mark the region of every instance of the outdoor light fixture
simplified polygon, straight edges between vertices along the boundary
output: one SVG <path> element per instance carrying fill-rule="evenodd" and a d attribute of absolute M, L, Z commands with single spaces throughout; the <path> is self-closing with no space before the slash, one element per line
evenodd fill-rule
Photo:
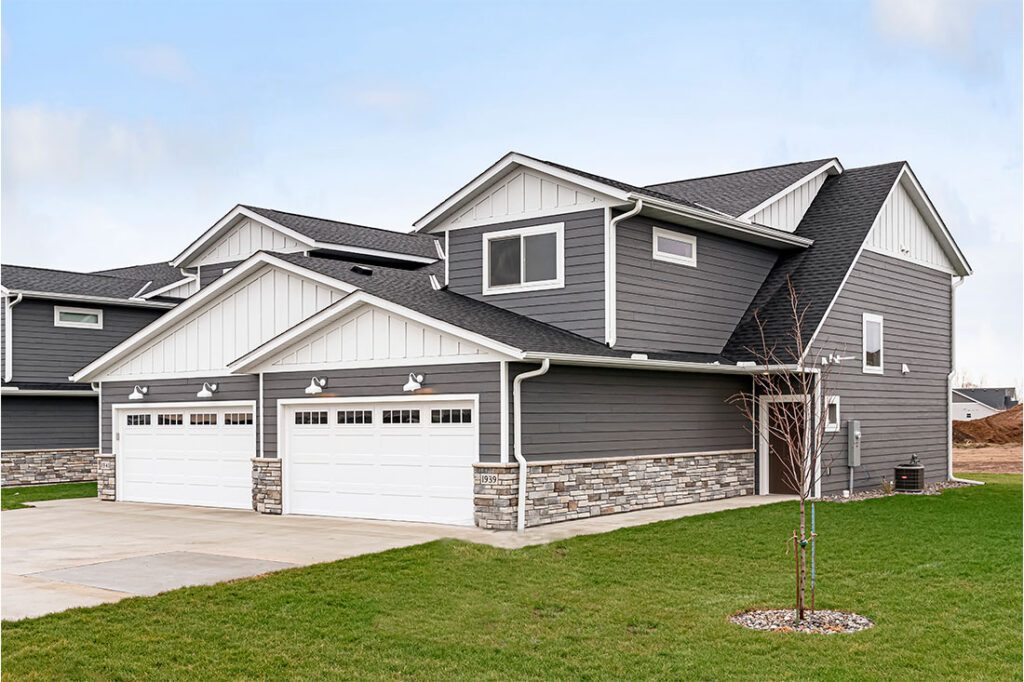
<path fill-rule="evenodd" d="M 304 389 L 305 394 L 314 395 L 320 394 L 327 383 L 327 378 L 319 378 L 317 376 L 312 377 L 310 385 Z"/>
<path fill-rule="evenodd" d="M 420 374 L 410 373 L 408 376 L 408 380 L 403 387 L 403 391 L 408 392 L 419 390 L 422 386 L 424 379 L 424 375 Z"/>
<path fill-rule="evenodd" d="M 133 390 L 128 397 L 129 400 L 142 400 L 148 392 L 149 388 L 148 386 L 143 386 L 135 385 Z"/>
<path fill-rule="evenodd" d="M 200 391 L 196 394 L 197 398 L 208 398 L 212 397 L 214 392 L 218 391 L 218 385 L 204 382 L 202 387 Z"/>

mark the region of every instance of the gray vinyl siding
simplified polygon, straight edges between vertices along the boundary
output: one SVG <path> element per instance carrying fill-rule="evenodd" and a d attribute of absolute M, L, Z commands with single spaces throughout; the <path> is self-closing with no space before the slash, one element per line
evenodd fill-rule
<path fill-rule="evenodd" d="M 481 363 L 407 367 L 395 367 L 317 371 L 314 375 L 328 378 L 328 384 L 321 397 L 352 397 L 409 396 L 402 389 L 411 370 L 425 375 L 424 387 L 434 394 L 479 394 L 480 461 L 496 462 L 500 460 L 500 365 L 493 363 Z M 266 440 L 263 455 L 267 457 L 276 457 L 278 448 L 278 401 L 282 399 L 310 398 L 304 392 L 315 372 L 297 372 L 264 374 L 264 394 L 263 427 Z"/>
<path fill-rule="evenodd" d="M 662 223 L 646 218 L 633 218 L 618 224 L 616 264 L 617 348 L 629 350 L 654 350 L 719 353 L 722 349 L 777 259 L 777 254 L 770 249 L 711 234 Z M 653 226 L 696 237 L 696 267 L 653 259 Z"/>
<path fill-rule="evenodd" d="M 825 470 L 821 487 L 825 495 L 848 487 L 848 469 L 846 465 L 847 421 L 860 419 L 862 430 L 861 466 L 855 470 L 855 489 L 878 488 L 883 480 L 892 480 L 894 465 L 907 462 L 916 453 L 926 468 L 926 480 L 932 482 L 946 479 L 948 454 L 947 379 L 951 364 L 951 277 L 947 274 L 891 257 L 864 251 L 820 330 L 816 345 L 827 353 L 835 349 L 855 359 L 842 363 L 832 378 L 833 390 L 825 392 L 839 395 L 841 428 L 827 447 L 822 459 Z M 883 375 L 862 373 L 862 313 L 883 315 Z M 901 365 L 909 365 L 909 375 L 901 374 Z"/>
<path fill-rule="evenodd" d="M 98 423 L 97 400 L 95 396 L 83 397 L 4 396 L 0 402 L 2 414 L 2 428 L 0 432 L 0 447 L 4 450 L 32 450 L 39 449 L 96 448 L 98 441 Z"/>
<path fill-rule="evenodd" d="M 136 383 L 149 387 L 149 391 L 144 400 L 130 402 L 133 407 L 145 408 L 149 404 L 172 402 L 200 402 L 196 395 L 202 388 L 204 381 L 217 384 L 218 388 L 213 398 L 204 401 L 215 405 L 218 401 L 241 400 L 258 400 L 258 377 L 249 375 L 237 376 L 194 378 L 180 378 L 145 381 L 132 381 L 102 382 L 101 387 L 102 408 L 101 412 L 102 440 L 101 447 L 103 453 L 111 453 L 111 433 L 112 405 L 129 403 L 128 397 Z"/>
<path fill-rule="evenodd" d="M 68 383 L 68 377 L 168 311 L 167 310 L 124 306 L 96 305 L 89 303 L 25 298 L 12 309 L 13 383 Z M 67 306 L 103 310 L 103 329 L 59 327 L 54 325 L 54 306 Z"/>
<path fill-rule="evenodd" d="M 604 342 L 604 210 L 599 209 L 449 231 L 449 289 L 598 341 Z M 564 223 L 564 288 L 529 292 L 482 295 L 482 273 L 483 235 L 490 232 L 559 222 Z"/>
<path fill-rule="evenodd" d="M 754 443 L 746 420 L 740 410 L 726 402 L 730 397 L 750 388 L 750 378 L 743 376 L 561 366 L 552 366 L 546 375 L 525 380 L 522 385 L 522 407 L 524 456 L 529 460 L 571 459 L 751 449 Z M 514 376 L 537 366 L 517 363 L 509 367 L 510 392 Z"/>

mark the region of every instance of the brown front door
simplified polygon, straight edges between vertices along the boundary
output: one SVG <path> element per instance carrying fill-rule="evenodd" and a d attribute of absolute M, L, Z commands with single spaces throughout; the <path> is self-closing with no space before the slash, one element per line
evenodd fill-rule
<path fill-rule="evenodd" d="M 783 405 L 776 403 L 768 403 L 769 434 L 768 443 L 768 492 L 778 494 L 797 494 L 798 490 L 792 475 L 786 471 L 792 469 L 791 465 L 786 464 L 789 460 L 788 452 L 789 444 L 783 433 L 781 426 L 784 422 L 780 414 L 785 409 L 791 416 L 798 403 L 790 403 Z M 790 429 L 797 429 L 802 428 L 802 419 L 800 423 L 790 423 Z"/>

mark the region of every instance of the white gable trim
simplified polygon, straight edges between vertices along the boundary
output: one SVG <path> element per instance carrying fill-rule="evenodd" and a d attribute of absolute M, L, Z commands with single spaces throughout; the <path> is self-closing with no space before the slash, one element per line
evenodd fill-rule
<path fill-rule="evenodd" d="M 73 382 L 91 381 L 104 370 L 165 330 L 179 320 L 235 284 L 239 280 L 263 266 L 270 265 L 347 293 L 354 291 L 358 288 L 351 285 L 290 263 L 266 253 L 258 252 L 232 269 L 228 273 L 175 307 L 170 311 L 122 342 L 69 378 Z"/>
<path fill-rule="evenodd" d="M 142 295 L 142 298 L 149 299 L 174 289 L 191 283 L 196 281 L 198 277 L 196 276 L 191 276 L 171 283 L 160 288 L 146 293 Z"/>
<path fill-rule="evenodd" d="M 484 336 L 422 314 L 410 309 L 372 295 L 362 289 L 349 295 L 228 364 L 229 371 L 236 374 L 258 371 L 262 363 L 309 335 L 337 320 L 357 306 L 368 304 L 411 320 L 424 326 L 430 327 L 492 351 L 509 359 L 520 359 L 523 351 Z M 293 365 L 273 371 L 294 371 Z M 265 366 L 261 371 L 271 371 Z M 390 362 L 385 364 L 392 365 L 397 363 Z"/>
<path fill-rule="evenodd" d="M 760 211 L 774 203 L 780 199 L 824 172 L 833 175 L 841 174 L 844 170 L 837 158 L 832 160 L 808 174 L 802 178 L 739 216 L 741 220 L 749 220 Z"/>
<path fill-rule="evenodd" d="M 188 259 L 200 252 L 219 238 L 232 226 L 237 218 L 246 217 L 276 230 L 302 244 L 315 248 L 317 243 L 310 238 L 260 215 L 240 205 L 236 206 L 219 220 L 169 263 L 176 267 L 189 267 Z"/>
<path fill-rule="evenodd" d="M 490 183 L 516 166 L 522 166 L 580 186 L 585 189 L 608 197 L 622 203 L 628 203 L 628 192 L 613 187 L 572 173 L 535 159 L 513 152 L 509 152 L 495 163 L 414 223 L 417 230 L 423 232 L 436 227 L 438 223 L 452 213 L 468 199 Z"/>

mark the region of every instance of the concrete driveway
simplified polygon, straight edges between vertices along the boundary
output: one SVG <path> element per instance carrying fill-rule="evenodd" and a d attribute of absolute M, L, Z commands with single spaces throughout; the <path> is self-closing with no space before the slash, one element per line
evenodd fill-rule
<path fill-rule="evenodd" d="M 478 528 L 416 523 L 296 516 L 270 516 L 248 511 L 150 504 L 101 502 L 95 498 L 34 502 L 36 507 L 2 512 L 2 593 L 0 597 L 0 618 L 13 620 L 140 596 L 147 596 L 189 585 L 208 584 L 427 542 L 446 537 L 510 548 L 514 548 L 664 520 L 783 501 L 791 496 L 772 495 L 743 497 L 590 518 L 528 529 L 525 533 L 486 531 Z"/>

